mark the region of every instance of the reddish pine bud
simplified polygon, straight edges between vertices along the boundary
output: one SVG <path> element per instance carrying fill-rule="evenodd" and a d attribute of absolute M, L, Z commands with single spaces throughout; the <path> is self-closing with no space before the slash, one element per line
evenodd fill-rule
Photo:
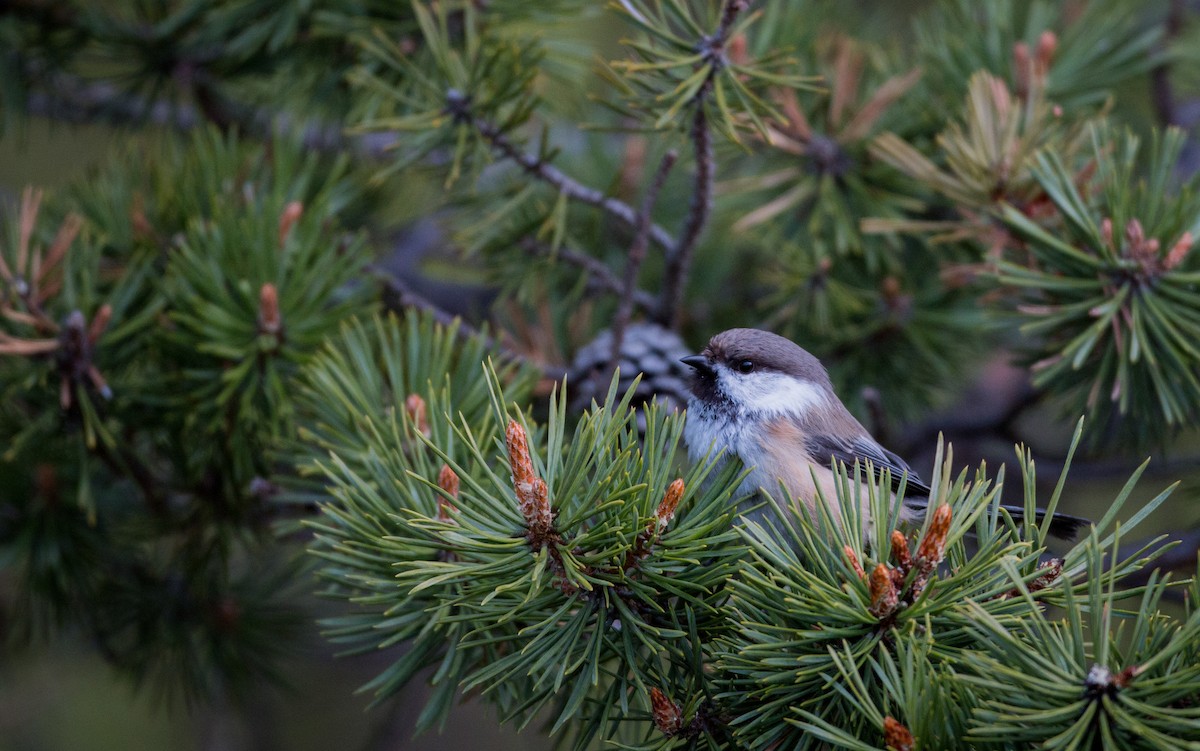
<path fill-rule="evenodd" d="M 683 728 L 683 721 L 682 710 L 679 704 L 671 700 L 658 688 L 652 687 L 650 691 L 653 719 L 655 726 L 665 735 L 669 737 L 677 734 Z"/>
<path fill-rule="evenodd" d="M 748 46 L 746 34 L 743 32 L 737 34 L 730 38 L 727 44 L 727 57 L 732 64 L 741 66 L 746 64 L 749 60 L 748 53 Z"/>
<path fill-rule="evenodd" d="M 1058 42 L 1056 34 L 1053 31 L 1047 30 L 1042 32 L 1039 38 L 1037 56 L 1037 60 L 1040 71 L 1044 72 L 1048 70 L 1053 60 L 1057 48 Z"/>
<path fill-rule="evenodd" d="M 1125 227 L 1125 233 L 1126 241 L 1130 248 L 1135 250 L 1139 249 L 1143 246 L 1145 239 L 1145 235 L 1144 230 L 1138 219 L 1134 218 L 1129 220 Z"/>
<path fill-rule="evenodd" d="M 412 423 L 421 434 L 427 437 L 431 435 L 431 431 L 427 415 L 427 408 L 426 403 L 420 395 L 414 393 L 407 396 L 405 400 L 405 409 Z"/>
<path fill-rule="evenodd" d="M 1118 689 L 1124 689 L 1139 675 L 1143 672 L 1143 667 L 1136 665 L 1130 665 L 1112 677 L 1111 684 Z"/>
<path fill-rule="evenodd" d="M 552 529 L 553 516 L 548 496 L 548 490 L 544 481 L 536 475 L 529 448 L 527 434 L 524 428 L 515 420 L 510 420 L 506 430 L 505 438 L 512 472 L 512 479 L 520 510 L 530 531 L 539 535 L 544 535 Z"/>
<path fill-rule="evenodd" d="M 286 205 L 280 215 L 278 229 L 278 244 L 282 249 L 292 229 L 301 217 L 303 213 L 304 208 L 302 203 L 298 201 L 292 201 Z"/>
<path fill-rule="evenodd" d="M 683 479 L 678 477 L 667 488 L 656 510 L 656 528 L 658 535 L 664 531 L 674 517 L 676 510 L 683 495 L 685 487 Z"/>
<path fill-rule="evenodd" d="M 912 560 L 908 543 L 906 537 L 898 530 L 894 530 L 890 537 L 892 558 L 900 569 L 905 572 L 911 569 L 912 565 Z"/>
<path fill-rule="evenodd" d="M 112 313 L 112 307 L 108 304 L 104 304 L 98 309 L 91 322 L 88 332 L 88 339 L 90 343 L 94 345 L 108 325 L 111 319 Z"/>
<path fill-rule="evenodd" d="M 443 464 L 438 476 L 438 486 L 453 498 L 457 499 L 460 487 L 460 478 L 448 464 Z"/>
<path fill-rule="evenodd" d="M 1110 217 L 1106 217 L 1102 219 L 1100 228 L 1102 239 L 1106 247 L 1113 248 L 1113 223 Z"/>
<path fill-rule="evenodd" d="M 1185 232 L 1176 242 L 1168 253 L 1164 261 L 1164 266 L 1166 270 L 1172 270 L 1180 266 L 1192 248 L 1193 242 L 1193 238 L 1190 232 Z"/>
<path fill-rule="evenodd" d="M 856 574 L 861 579 L 866 579 L 866 573 L 861 563 L 854 550 L 849 545 L 843 546 L 843 552 L 847 560 Z"/>
<path fill-rule="evenodd" d="M 276 334 L 280 331 L 281 323 L 277 287 L 272 283 L 264 283 L 260 289 L 259 326 L 261 332 L 269 334 Z"/>
<path fill-rule="evenodd" d="M 894 751 L 912 751 L 915 747 L 915 740 L 910 730 L 894 718 L 887 715 L 883 720 L 885 745 Z"/>
<path fill-rule="evenodd" d="M 1030 50 L 1027 44 L 1021 40 L 1014 44 L 1013 51 L 1013 67 L 1016 89 L 1019 95 L 1024 96 L 1030 91 L 1030 75 L 1032 71 Z"/>
<path fill-rule="evenodd" d="M 438 486 L 452 498 L 457 499 L 459 494 L 460 484 L 460 479 L 449 465 L 444 463 L 439 473 Z M 458 508 L 449 500 L 444 497 L 438 497 L 438 520 L 448 521 L 452 519 L 451 514 L 458 512 Z"/>
<path fill-rule="evenodd" d="M 874 616 L 881 619 L 886 617 L 894 612 L 899 602 L 899 594 L 894 582 L 890 568 L 885 564 L 879 563 L 872 572 L 869 581 L 869 587 L 870 601 L 869 612 Z"/>
<path fill-rule="evenodd" d="M 936 509 L 925 537 L 920 543 L 917 553 L 917 567 L 925 574 L 932 572 L 944 557 L 947 536 L 949 531 L 952 514 L 950 507 L 944 503 Z"/>

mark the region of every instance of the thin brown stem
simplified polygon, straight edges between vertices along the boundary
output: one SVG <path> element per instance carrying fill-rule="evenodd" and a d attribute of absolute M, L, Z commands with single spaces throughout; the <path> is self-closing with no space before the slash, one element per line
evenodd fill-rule
<path fill-rule="evenodd" d="M 520 165 L 525 171 L 552 186 L 572 200 L 598 207 L 635 230 L 639 221 L 638 212 L 628 204 L 585 185 L 570 177 L 540 157 L 523 152 L 494 124 L 470 115 L 469 104 L 463 104 L 461 109 L 452 113 L 470 122 L 491 146 L 504 157 Z M 649 238 L 661 247 L 668 249 L 675 246 L 675 239 L 661 226 L 652 223 L 648 232 Z"/>
<path fill-rule="evenodd" d="M 697 166 L 687 219 L 679 243 L 668 256 L 658 315 L 659 321 L 671 328 L 677 327 L 681 312 L 683 295 L 696 245 L 710 214 L 715 167 L 712 141 L 704 101 L 697 102 L 690 134 Z"/>
<path fill-rule="evenodd" d="M 617 310 L 612 328 L 613 338 L 609 371 L 614 370 L 619 360 L 625 332 L 631 319 L 635 305 L 635 298 L 637 278 L 645 259 L 648 246 L 652 212 L 669 173 L 677 161 L 678 153 L 674 150 L 669 150 L 663 157 L 646 191 L 639 214 L 639 221 L 626 261 Z"/>
<path fill-rule="evenodd" d="M 737 17 L 750 6 L 748 0 L 726 0 L 718 26 L 713 35 L 702 40 L 706 62 L 710 67 L 707 79 L 696 93 L 692 105 L 694 109 L 689 135 L 696 162 L 696 170 L 688 214 L 678 243 L 669 249 L 657 320 L 671 328 L 677 328 L 682 310 L 682 300 L 695 249 L 711 213 L 713 186 L 716 169 L 711 129 L 706 108 L 714 86 L 715 77 L 726 64 L 725 52 L 729 34 Z"/>
<path fill-rule="evenodd" d="M 555 250 L 529 237 L 521 241 L 521 247 L 533 254 L 543 256 L 551 255 L 584 271 L 589 275 L 589 281 L 593 288 L 621 295 L 625 293 L 624 281 L 599 260 L 582 252 L 567 248 L 559 248 Z M 629 295 L 635 306 L 646 311 L 653 311 L 658 303 L 653 296 L 641 290 L 634 289 Z"/>
<path fill-rule="evenodd" d="M 542 372 L 543 376 L 554 381 L 561 381 L 566 374 L 565 369 L 552 365 L 534 362 L 523 356 L 504 347 L 499 341 L 488 336 L 457 316 L 445 310 L 410 288 L 401 280 L 390 274 L 385 277 L 385 305 L 390 309 L 413 308 L 429 312 L 439 324 L 446 326 L 458 325 L 458 336 L 481 336 L 487 344 L 504 350 L 507 354 L 515 359 L 527 362 Z"/>

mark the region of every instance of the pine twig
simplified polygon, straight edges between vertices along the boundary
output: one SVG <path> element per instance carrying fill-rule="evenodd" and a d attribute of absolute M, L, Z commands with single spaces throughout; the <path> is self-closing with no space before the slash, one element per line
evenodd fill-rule
<path fill-rule="evenodd" d="M 638 275 L 646 257 L 652 212 L 668 175 L 678 159 L 678 153 L 674 150 L 669 150 L 663 157 L 645 194 L 639 215 L 639 223 L 626 261 L 617 310 L 612 328 L 613 338 L 610 360 L 609 371 L 614 370 L 619 360 L 625 332 L 631 319 L 635 303 L 636 284 Z"/>
<path fill-rule="evenodd" d="M 531 238 L 525 238 L 520 241 L 521 247 L 532 254 L 540 256 L 554 256 L 563 261 L 569 263 L 586 272 L 589 276 L 589 282 L 594 288 L 621 295 L 625 294 L 624 281 L 603 263 L 595 258 L 579 251 L 561 247 L 555 250 Z M 642 310 L 651 311 L 656 308 L 657 302 L 654 297 L 645 291 L 634 289 L 630 295 L 635 306 Z"/>
<path fill-rule="evenodd" d="M 693 101 L 694 111 L 689 135 L 696 161 L 696 170 L 688 214 L 678 243 L 669 249 L 658 315 L 659 321 L 672 329 L 678 326 L 683 294 L 696 246 L 711 212 L 714 179 L 716 170 L 711 130 L 706 109 L 708 100 L 714 87 L 714 77 L 725 64 L 725 45 L 734 21 L 749 5 L 748 0 L 726 0 L 717 29 L 712 36 L 703 40 L 705 60 L 711 67 L 707 78 L 696 93 Z"/>
<path fill-rule="evenodd" d="M 542 363 L 531 362 L 528 358 L 503 346 L 501 342 L 485 335 L 460 317 L 445 310 L 411 288 L 401 280 L 376 268 L 384 276 L 385 294 L 385 304 L 391 309 L 414 308 L 429 312 L 440 325 L 447 326 L 458 325 L 458 334 L 463 337 L 479 337 L 490 346 L 501 349 L 509 356 L 529 363 L 542 372 L 545 378 L 555 381 L 561 381 L 566 374 L 565 368 Z"/>
<path fill-rule="evenodd" d="M 471 113 L 469 103 L 464 98 L 448 102 L 448 108 L 454 116 L 473 125 L 490 146 L 506 158 L 516 162 L 528 173 L 550 185 L 573 200 L 600 208 L 632 228 L 638 228 L 639 214 L 633 207 L 626 203 L 585 185 L 567 175 L 540 157 L 528 154 L 520 150 L 495 124 L 476 117 Z M 649 229 L 649 237 L 658 245 L 667 249 L 675 247 L 675 239 L 661 226 L 653 223 Z"/>

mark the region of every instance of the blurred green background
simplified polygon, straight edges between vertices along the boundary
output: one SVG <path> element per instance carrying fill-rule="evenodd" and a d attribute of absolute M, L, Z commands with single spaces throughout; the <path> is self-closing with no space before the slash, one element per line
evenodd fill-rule
<path fill-rule="evenodd" d="M 117 678 L 81 637 L 66 637 L 19 652 L 0 663 L 0 751 L 202 750 L 232 748 L 308 750 L 327 749 L 409 749 L 430 751 L 468 748 L 511 749 L 549 748 L 550 744 L 533 726 L 521 733 L 499 725 L 487 704 L 472 700 L 455 710 L 443 731 L 412 739 L 411 730 L 425 694 L 422 686 L 411 686 L 379 708 L 369 709 L 370 697 L 354 691 L 378 672 L 388 657 L 335 659 L 312 624 L 301 650 L 286 668 L 287 689 L 263 688 L 241 711 L 219 706 L 190 712 L 180 705 L 167 705 Z M 54 187 L 83 176 L 115 147 L 140 135 L 101 126 L 71 126 L 34 119 L 0 136 L 0 200 L 12 201 L 25 184 Z M 1063 510 L 1082 515 L 1095 514 L 1095 498 L 1110 498 L 1128 474 L 1129 462 L 1120 460 L 1084 461 L 1069 484 Z M 1185 487 L 1139 531 L 1139 536 L 1196 528 L 1200 523 L 1197 487 Z M 920 3 L 854 3 L 867 23 L 863 35 L 907 28 L 906 20 Z M 1159 462 L 1151 467 L 1135 494 L 1135 501 L 1148 499 L 1177 477 L 1193 474 L 1198 467 Z M 1063 445 L 1069 431 L 1044 413 L 1035 410 L 1017 429 L 1021 435 L 1038 436 L 1047 449 Z M 1139 83 L 1122 93 L 1125 108 L 1152 120 L 1146 88 Z M 1200 440 L 1193 436 L 1176 444 L 1177 456 L 1200 452 Z M 963 446 L 955 460 L 966 466 L 987 451 Z M 928 472 L 928 458 L 910 457 L 919 471 Z M 313 599 L 311 609 L 315 616 L 331 606 Z M 1059 468 L 1047 460 L 1041 470 L 1053 476 Z M 607 44 L 611 35 L 598 34 L 596 44 Z"/>

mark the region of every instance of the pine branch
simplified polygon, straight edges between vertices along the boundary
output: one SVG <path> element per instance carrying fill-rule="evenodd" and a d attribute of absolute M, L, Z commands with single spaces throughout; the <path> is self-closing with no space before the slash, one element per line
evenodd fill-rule
<path fill-rule="evenodd" d="M 528 358 L 510 350 L 494 339 L 475 328 L 458 316 L 443 309 L 427 298 L 412 289 L 404 282 L 393 275 L 384 273 L 385 303 L 389 308 L 396 309 L 410 308 L 428 312 L 439 325 L 449 327 L 456 325 L 460 338 L 478 338 L 488 347 L 495 347 L 503 350 L 515 359 L 528 362 Z M 567 373 L 564 368 L 544 363 L 533 363 L 528 363 L 539 369 L 545 378 L 560 382 Z"/>
<path fill-rule="evenodd" d="M 694 249 L 711 211 L 713 183 L 715 171 L 712 140 L 703 101 L 697 103 L 690 134 L 697 165 L 687 220 L 679 243 L 669 255 L 660 300 L 658 319 L 669 327 L 677 327 L 686 280 L 689 273 Z"/>
<path fill-rule="evenodd" d="M 664 155 L 645 194 L 639 217 L 639 224 L 626 261 L 617 310 L 612 328 L 613 338 L 609 370 L 615 370 L 618 363 L 626 329 L 631 319 L 635 302 L 637 276 L 645 259 L 651 223 L 651 215 L 667 176 L 677 160 L 678 154 L 674 149 Z"/>
<path fill-rule="evenodd" d="M 585 253 L 568 248 L 561 247 L 556 250 L 531 238 L 525 238 L 520 241 L 521 247 L 532 254 L 541 257 L 554 257 L 571 264 L 584 271 L 589 275 L 589 283 L 592 288 L 614 293 L 622 297 L 626 291 L 624 281 L 603 263 L 595 258 Z M 639 309 L 646 311 L 654 311 L 657 302 L 653 296 L 642 290 L 634 289 L 629 297 Z"/>
<path fill-rule="evenodd" d="M 711 130 L 706 111 L 707 102 L 713 90 L 715 78 L 726 63 L 726 44 L 735 19 L 750 6 L 748 0 L 726 0 L 718 26 L 713 35 L 703 40 L 703 60 L 711 66 L 708 76 L 697 92 L 693 101 L 694 112 L 689 135 L 696 161 L 696 170 L 688 215 L 678 243 L 669 250 L 658 316 L 661 323 L 673 328 L 678 326 L 683 294 L 696 245 L 711 213 L 713 185 L 716 170 Z"/>
<path fill-rule="evenodd" d="M 477 117 L 472 113 L 470 103 L 465 97 L 450 97 L 446 108 L 454 117 L 473 126 L 492 148 L 506 158 L 517 163 L 531 175 L 545 182 L 570 198 L 585 204 L 598 207 L 636 230 L 639 223 L 639 214 L 632 206 L 575 180 L 540 157 L 524 153 L 507 137 L 498 125 Z M 675 240 L 665 229 L 653 223 L 649 229 L 649 237 L 658 245 L 667 249 L 675 247 Z"/>

